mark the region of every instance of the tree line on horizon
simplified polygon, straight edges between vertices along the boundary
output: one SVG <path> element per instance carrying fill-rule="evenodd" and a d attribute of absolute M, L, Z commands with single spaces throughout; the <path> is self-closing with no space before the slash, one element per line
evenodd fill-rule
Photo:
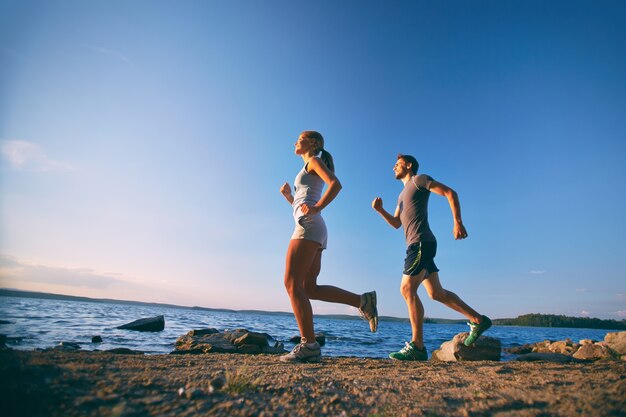
<path fill-rule="evenodd" d="M 562 315 L 544 314 L 533 313 L 519 316 L 513 319 L 494 319 L 493 323 L 499 325 L 510 325 L 536 327 L 551 327 L 574 328 L 604 329 L 611 330 L 626 330 L 626 320 L 619 321 L 610 319 L 606 320 L 596 318 L 580 317 L 571 317 Z"/>

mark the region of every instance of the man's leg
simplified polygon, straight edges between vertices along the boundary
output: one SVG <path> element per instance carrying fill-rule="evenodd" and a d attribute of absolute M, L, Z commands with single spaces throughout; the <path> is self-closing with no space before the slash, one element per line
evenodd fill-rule
<path fill-rule="evenodd" d="M 432 272 L 423 281 L 424 286 L 431 299 L 442 303 L 467 317 L 472 323 L 480 323 L 482 320 L 482 316 L 468 305 L 459 297 L 454 293 L 443 288 L 440 283 L 438 272 Z"/>
<path fill-rule="evenodd" d="M 403 275 L 401 284 L 400 291 L 407 305 L 412 331 L 412 341 L 417 348 L 421 349 L 424 347 L 423 338 L 423 327 L 424 309 L 417 293 L 418 288 L 420 284 L 424 279 L 427 270 L 423 270 L 417 275 L 411 276 L 407 275 Z"/>

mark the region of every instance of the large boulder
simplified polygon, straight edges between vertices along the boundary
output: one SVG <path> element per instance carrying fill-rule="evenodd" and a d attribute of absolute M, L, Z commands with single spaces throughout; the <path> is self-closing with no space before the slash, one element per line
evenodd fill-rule
<path fill-rule="evenodd" d="M 232 341 L 236 346 L 247 345 L 252 345 L 257 346 L 261 349 L 264 347 L 270 346 L 266 335 L 259 333 L 252 332 L 248 332 Z"/>
<path fill-rule="evenodd" d="M 220 333 L 218 332 L 220 331 L 214 328 L 205 328 L 203 329 L 199 329 L 191 330 L 188 334 L 192 336 L 200 336 L 208 334 Z"/>
<path fill-rule="evenodd" d="M 281 344 L 276 343 L 274 346 L 269 346 L 268 338 L 271 339 L 269 335 L 262 333 L 251 332 L 245 329 L 226 330 L 222 332 L 212 329 L 202 329 L 198 330 L 193 330 L 177 339 L 175 343 L 175 349 L 172 353 L 176 354 L 187 353 L 231 353 L 254 354 L 262 353 L 279 354 L 286 352 Z"/>
<path fill-rule="evenodd" d="M 179 353 L 236 353 L 237 347 L 221 333 L 209 333 L 196 336 L 190 332 L 178 338 L 175 343 L 175 350 Z"/>
<path fill-rule="evenodd" d="M 165 322 L 163 314 L 158 316 L 147 318 L 143 318 L 121 326 L 116 327 L 119 329 L 124 329 L 138 331 L 144 331 L 155 332 L 162 331 L 164 328 Z"/>
<path fill-rule="evenodd" d="M 577 359 L 582 360 L 587 360 L 610 359 L 613 357 L 612 353 L 603 341 L 598 343 L 582 345 L 572 356 Z"/>
<path fill-rule="evenodd" d="M 501 344 L 500 340 L 492 337 L 484 336 L 479 337 L 472 346 L 465 346 L 464 342 L 469 333 L 465 332 L 456 335 L 452 340 L 443 343 L 439 349 L 434 351 L 431 356 L 431 360 L 438 361 L 480 361 L 485 360 L 500 361 L 501 355 Z"/>
<path fill-rule="evenodd" d="M 626 331 L 619 332 L 615 332 L 607 333 L 604 340 L 609 349 L 610 349 L 614 352 L 619 355 L 626 355 Z"/>

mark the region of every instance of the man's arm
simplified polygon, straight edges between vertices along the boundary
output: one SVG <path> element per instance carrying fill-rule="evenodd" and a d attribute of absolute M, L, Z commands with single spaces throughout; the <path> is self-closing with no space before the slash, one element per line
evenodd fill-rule
<path fill-rule="evenodd" d="M 454 190 L 447 186 L 432 179 L 429 190 L 447 198 L 452 212 L 454 222 L 453 235 L 455 239 L 463 239 L 468 236 L 467 232 L 462 222 L 460 204 L 457 193 Z"/>
<path fill-rule="evenodd" d="M 382 200 L 379 196 L 372 201 L 372 206 L 385 220 L 388 224 L 397 229 L 401 226 L 400 215 L 400 206 L 396 207 L 395 213 L 393 216 L 384 209 L 383 206 Z"/>

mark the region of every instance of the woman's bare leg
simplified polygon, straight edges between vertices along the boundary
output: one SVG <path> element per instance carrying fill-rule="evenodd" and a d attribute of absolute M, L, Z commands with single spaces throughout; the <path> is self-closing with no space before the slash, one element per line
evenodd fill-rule
<path fill-rule="evenodd" d="M 321 264 L 322 250 L 320 249 L 316 255 L 304 283 L 304 287 L 309 299 L 319 300 L 321 301 L 345 304 L 358 308 L 360 307 L 361 300 L 361 296 L 337 287 L 328 285 L 317 285 L 317 278 L 321 269 Z"/>
<path fill-rule="evenodd" d="M 315 341 L 312 310 L 308 295 L 305 289 L 305 284 L 316 257 L 320 251 L 320 244 L 313 241 L 301 239 L 292 239 L 289 244 L 286 259 L 286 266 L 284 280 L 285 287 L 289 295 L 293 311 L 300 330 L 301 336 L 305 338 L 310 342 Z"/>

